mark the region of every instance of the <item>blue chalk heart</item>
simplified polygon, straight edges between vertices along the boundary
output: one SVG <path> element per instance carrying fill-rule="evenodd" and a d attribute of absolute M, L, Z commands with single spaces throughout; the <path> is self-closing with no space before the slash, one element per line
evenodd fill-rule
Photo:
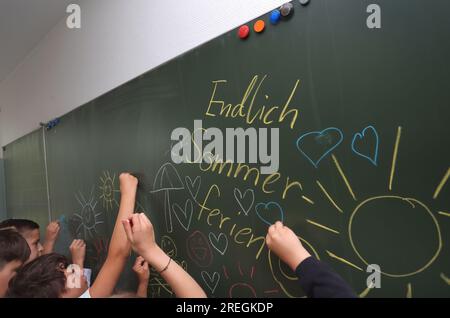
<path fill-rule="evenodd" d="M 284 215 L 283 210 L 279 204 L 275 202 L 269 202 L 267 203 L 258 203 L 255 207 L 256 213 L 259 218 L 265 223 L 270 226 L 276 222 L 277 221 L 285 222 L 284 221 Z M 273 220 L 273 222 L 270 221 Z"/>
<path fill-rule="evenodd" d="M 361 133 L 356 133 L 353 137 L 351 145 L 351 148 L 354 153 L 362 157 L 368 159 L 373 165 L 377 166 L 379 139 L 378 134 L 376 130 L 373 126 L 367 126 L 367 127 L 363 129 Z M 357 150 L 356 149 L 355 143 L 358 141 L 364 141 L 368 139 L 363 139 L 368 136 L 366 136 L 366 132 L 373 135 L 375 139 L 375 146 L 372 155 L 368 155 L 361 152 Z"/>
<path fill-rule="evenodd" d="M 296 142 L 297 148 L 307 160 L 317 168 L 320 161 L 324 158 L 329 154 L 341 144 L 343 140 L 343 134 L 340 129 L 334 127 L 330 127 L 321 131 L 315 131 L 307 133 L 299 137 Z M 309 156 L 306 152 L 301 149 L 301 143 L 308 137 L 315 136 L 314 140 L 317 141 L 333 132 L 338 133 L 339 137 L 336 143 L 331 145 L 318 159 L 314 159 Z"/>

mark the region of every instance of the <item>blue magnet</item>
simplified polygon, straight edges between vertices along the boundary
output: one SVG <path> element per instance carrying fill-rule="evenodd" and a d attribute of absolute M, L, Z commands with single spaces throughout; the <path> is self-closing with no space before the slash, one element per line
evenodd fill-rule
<path fill-rule="evenodd" d="M 47 130 L 49 130 L 53 128 L 60 123 L 60 119 L 58 118 L 55 119 L 50 121 L 46 124 L 45 125 Z"/>
<path fill-rule="evenodd" d="M 281 12 L 278 10 L 273 10 L 271 13 L 270 17 L 270 21 L 272 24 L 276 24 L 280 21 L 281 17 Z"/>

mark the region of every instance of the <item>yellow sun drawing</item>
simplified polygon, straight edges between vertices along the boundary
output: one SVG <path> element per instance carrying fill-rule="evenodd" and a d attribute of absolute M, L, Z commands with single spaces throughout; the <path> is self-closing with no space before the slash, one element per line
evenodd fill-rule
<path fill-rule="evenodd" d="M 389 193 L 366 198 L 362 201 L 358 201 L 354 192 L 335 155 L 331 157 L 349 193 L 357 204 L 355 208 L 351 211 L 347 227 L 347 234 L 353 251 L 364 266 L 359 266 L 327 250 L 326 253 L 333 259 L 360 271 L 365 271 L 365 267 L 370 264 L 379 264 L 381 274 L 388 277 L 395 278 L 411 277 L 427 270 L 441 254 L 443 244 L 442 239 L 441 228 L 435 215 L 450 216 L 447 212 L 439 211 L 432 213 L 432 209 L 418 199 L 392 193 L 402 128 L 398 126 L 393 153 L 388 185 Z M 433 200 L 437 198 L 450 175 L 450 167 L 438 184 L 433 196 Z M 329 193 L 317 182 L 319 186 L 332 205 L 342 214 L 343 211 Z M 422 250 L 422 255 L 426 255 L 425 259 L 419 260 L 414 256 L 419 245 L 412 244 L 412 241 L 421 242 Z M 406 297 L 412 297 L 413 287 L 411 283 L 407 283 L 406 290 Z M 339 232 L 318 223 L 308 222 L 339 235 Z M 393 253 L 388 257 L 381 257 L 380 251 Z M 369 287 L 359 295 L 365 297 L 371 289 Z M 400 263 L 403 270 L 398 272 L 398 263 Z M 361 226 L 364 224 L 373 224 L 373 227 Z M 383 242 L 384 244 L 375 245 L 375 242 Z M 393 209 L 385 209 L 387 204 Z M 389 221 L 389 226 L 385 223 Z M 441 277 L 446 275 L 442 273 Z"/>
<path fill-rule="evenodd" d="M 108 211 L 118 207 L 118 203 L 115 197 L 115 193 L 117 193 L 121 191 L 115 188 L 115 174 L 111 175 L 109 171 L 105 171 L 104 173 L 103 171 L 103 176 L 100 177 L 100 185 L 99 187 L 101 191 L 100 200 L 102 200 L 103 207 Z"/>
<path fill-rule="evenodd" d="M 381 277 L 385 276 L 394 279 L 409 279 L 429 269 L 442 253 L 443 243 L 441 227 L 437 218 L 450 217 L 450 213 L 442 211 L 436 211 L 418 199 L 393 192 L 397 159 L 401 136 L 402 128 L 398 127 L 393 151 L 391 167 L 388 176 L 388 192 L 362 199 L 358 199 L 344 171 L 335 155 L 331 155 L 332 160 L 349 194 L 355 203 L 354 207 L 349 209 L 343 208 L 339 203 L 320 181 L 315 182 L 323 195 L 340 216 L 347 218 L 346 233 L 341 233 L 329 226 L 324 225 L 314 220 L 306 219 L 307 224 L 316 228 L 337 235 L 347 235 L 353 255 L 344 255 L 349 258 L 359 259 L 360 265 L 350 261 L 342 255 L 336 255 L 333 251 L 325 250 L 326 254 L 334 261 L 342 263 L 351 268 L 367 274 L 366 267 L 371 264 L 379 264 Z M 293 290 L 297 289 L 289 282 L 298 278 L 283 272 L 282 265 L 276 264 L 269 252 L 269 264 L 274 278 L 288 297 L 295 297 Z M 435 189 L 432 199 L 436 200 L 450 177 L 449 167 Z M 405 288 L 405 297 L 413 297 L 413 286 L 412 282 L 407 282 Z M 301 239 L 307 249 L 318 258 L 318 254 L 309 243 Z M 446 285 L 450 285 L 450 281 L 445 273 L 440 273 L 440 278 Z M 366 297 L 374 285 L 370 286 L 360 293 L 359 297 Z"/>
<path fill-rule="evenodd" d="M 101 213 L 96 212 L 97 201 L 93 201 L 95 200 L 93 193 L 95 191 L 91 191 L 91 195 L 88 201 L 81 192 L 74 195 L 80 205 L 80 210 L 76 213 L 73 214 L 73 219 L 77 226 L 75 233 L 78 235 L 82 235 L 84 239 L 92 239 L 98 234 L 97 229 L 97 225 L 103 224 L 103 220 L 100 219 Z"/>

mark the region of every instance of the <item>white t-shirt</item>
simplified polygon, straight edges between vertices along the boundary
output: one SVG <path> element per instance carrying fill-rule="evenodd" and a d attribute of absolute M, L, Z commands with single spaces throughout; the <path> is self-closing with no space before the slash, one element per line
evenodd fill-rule
<path fill-rule="evenodd" d="M 78 297 L 80 298 L 92 298 L 89 291 L 91 289 L 87 289 L 81 296 Z"/>

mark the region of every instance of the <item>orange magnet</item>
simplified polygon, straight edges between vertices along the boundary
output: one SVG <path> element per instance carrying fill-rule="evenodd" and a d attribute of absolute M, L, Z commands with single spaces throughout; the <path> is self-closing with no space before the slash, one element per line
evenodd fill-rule
<path fill-rule="evenodd" d="M 255 22 L 254 27 L 254 31 L 258 33 L 262 32 L 264 30 L 265 26 L 265 22 L 263 20 L 259 20 Z"/>

